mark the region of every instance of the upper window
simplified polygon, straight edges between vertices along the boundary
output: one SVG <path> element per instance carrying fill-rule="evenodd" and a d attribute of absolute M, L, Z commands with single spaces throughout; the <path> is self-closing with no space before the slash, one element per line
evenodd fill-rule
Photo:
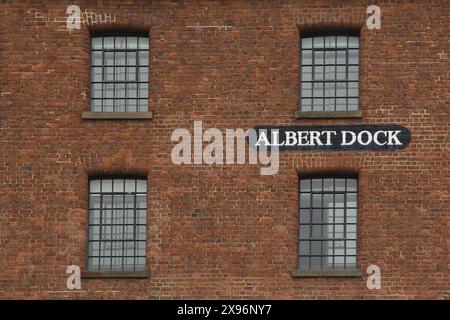
<path fill-rule="evenodd" d="M 356 251 L 357 239 L 357 178 L 327 177 L 326 178 L 300 179 L 300 193 L 299 204 L 300 208 L 299 239 L 299 269 L 357 269 Z"/>
<path fill-rule="evenodd" d="M 89 188 L 89 228 L 88 269 L 92 271 L 145 271 L 146 255 L 146 218 L 147 196 L 147 179 L 122 177 L 91 178 Z"/>
<path fill-rule="evenodd" d="M 91 39 L 91 85 L 90 110 L 96 112 L 144 112 L 148 111 L 148 83 L 149 61 L 149 42 L 147 36 L 139 36 L 133 35 L 119 36 L 109 35 L 107 36 L 96 36 Z"/>
<path fill-rule="evenodd" d="M 350 34 L 302 34 L 301 45 L 301 98 L 300 105 L 301 111 L 349 111 L 358 110 L 359 87 L 358 83 L 359 75 L 359 36 L 356 34 Z"/>

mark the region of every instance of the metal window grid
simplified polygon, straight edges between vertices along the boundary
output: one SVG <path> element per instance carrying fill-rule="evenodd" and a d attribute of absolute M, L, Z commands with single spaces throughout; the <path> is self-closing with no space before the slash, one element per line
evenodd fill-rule
<path fill-rule="evenodd" d="M 316 33 L 302 35 L 301 44 L 301 72 L 300 105 L 301 111 L 341 111 L 358 110 L 359 104 L 359 35 L 355 33 Z M 350 62 L 350 53 L 353 55 Z"/>
<path fill-rule="evenodd" d="M 91 81 L 90 110 L 96 112 L 131 112 L 148 111 L 148 84 L 149 62 L 149 49 L 148 36 L 139 35 L 115 34 L 111 35 L 106 34 L 95 36 L 91 38 Z"/>
<path fill-rule="evenodd" d="M 357 179 L 341 177 L 322 177 L 314 178 L 300 179 L 299 206 L 299 227 L 298 232 L 299 244 L 298 249 L 299 269 L 349 269 L 357 267 L 356 257 L 357 241 Z"/>
<path fill-rule="evenodd" d="M 88 269 L 92 271 L 139 271 L 145 269 L 146 251 L 147 179 L 143 178 L 131 177 L 103 177 L 101 178 L 91 178 L 89 185 L 89 207 L 88 240 L 89 244 L 88 253 Z"/>

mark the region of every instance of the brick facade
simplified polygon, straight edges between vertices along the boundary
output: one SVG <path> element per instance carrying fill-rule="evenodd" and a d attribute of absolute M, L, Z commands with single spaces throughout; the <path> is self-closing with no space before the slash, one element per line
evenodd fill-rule
<path fill-rule="evenodd" d="M 65 26 L 67 2 L 15 1 L 0 4 L 0 298 L 149 298 L 269 298 L 273 299 L 334 298 L 449 298 L 449 139 L 449 1 L 374 1 L 382 10 L 381 30 L 368 30 L 365 25 L 367 8 L 373 1 L 132 1 L 112 1 L 77 1 L 81 9 L 105 15 L 105 20 L 69 33 Z M 194 120 L 202 120 L 204 128 L 249 128 L 258 125 L 283 125 L 389 123 L 406 126 L 412 133 L 412 143 L 402 151 L 314 152 L 288 152 L 280 154 L 280 171 L 274 176 L 260 176 L 260 165 L 174 165 L 169 157 L 174 143 L 169 140 L 175 128 L 192 129 Z M 66 267 L 72 265 L 86 266 L 87 248 L 88 177 L 94 174 L 123 174 L 147 175 L 148 196 L 147 263 L 150 277 L 142 279 L 82 279 L 82 290 L 68 291 Z M 290 273 L 297 265 L 298 177 L 312 173 L 351 173 L 359 176 L 358 215 L 358 262 L 364 276 L 353 278 L 293 278 Z M 360 107 L 362 119 L 295 119 L 299 98 L 299 43 L 301 31 L 360 29 Z M 89 109 L 90 32 L 101 30 L 149 31 L 150 45 L 149 108 L 154 119 L 113 121 L 82 119 L 81 114 Z M 381 290 L 367 290 L 365 269 L 372 263 L 381 267 L 382 284 Z"/>

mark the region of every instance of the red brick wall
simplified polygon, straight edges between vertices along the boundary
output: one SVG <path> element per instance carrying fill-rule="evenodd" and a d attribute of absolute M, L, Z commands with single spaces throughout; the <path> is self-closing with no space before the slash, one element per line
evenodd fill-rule
<path fill-rule="evenodd" d="M 0 4 L 0 298 L 223 298 L 449 298 L 449 106 L 449 5 L 447 0 L 438 1 L 137 1 L 76 1 L 81 8 L 103 14 L 116 14 L 116 23 L 96 24 L 92 29 L 150 30 L 150 109 L 155 114 L 152 120 L 118 121 L 89 121 L 81 119 L 81 112 L 88 110 L 89 74 L 89 31 L 87 27 L 68 33 L 65 24 L 65 9 L 71 2 L 16 1 Z M 281 154 L 279 173 L 273 176 L 260 176 L 260 165 L 174 165 L 171 161 L 171 132 L 177 128 L 192 128 L 193 120 L 202 120 L 205 128 L 247 128 L 263 124 L 328 124 L 395 123 L 408 127 L 412 134 L 411 144 L 404 150 L 393 152 L 287 152 Z M 372 263 L 381 267 L 382 285 L 381 290 L 367 290 L 366 276 L 359 278 L 292 278 L 289 273 L 296 265 L 297 246 L 298 176 L 313 172 L 353 172 L 359 174 L 358 262 L 363 271 Z M 65 269 L 71 264 L 85 266 L 87 251 L 87 184 L 89 174 L 144 173 L 148 178 L 148 265 L 151 276 L 147 279 L 82 279 L 82 291 L 67 291 Z M 299 98 L 299 39 L 301 30 L 319 30 L 327 27 L 361 29 L 360 76 L 360 106 L 364 118 L 349 120 L 300 120 L 294 118 Z M 382 9 L 382 30 L 368 30 L 365 26 L 366 8 L 374 2 Z"/>

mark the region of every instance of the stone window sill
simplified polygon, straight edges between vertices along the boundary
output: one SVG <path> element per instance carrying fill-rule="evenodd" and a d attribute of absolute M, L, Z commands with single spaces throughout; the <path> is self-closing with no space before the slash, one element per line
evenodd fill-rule
<path fill-rule="evenodd" d="M 303 111 L 305 112 L 300 111 L 296 111 L 295 114 L 295 118 L 298 119 L 315 119 L 336 118 L 362 118 L 362 113 L 359 109 L 354 111 Z"/>
<path fill-rule="evenodd" d="M 147 271 L 82 271 L 81 273 L 81 277 L 84 278 L 149 278 L 151 274 Z"/>
<path fill-rule="evenodd" d="M 291 271 L 291 276 L 294 277 L 362 277 L 362 270 L 358 268 L 356 269 L 337 269 L 315 270 L 303 270 L 295 269 Z"/>
<path fill-rule="evenodd" d="M 82 119 L 89 120 L 139 120 L 152 119 L 154 114 L 150 111 L 148 112 L 100 112 L 82 111 Z"/>

